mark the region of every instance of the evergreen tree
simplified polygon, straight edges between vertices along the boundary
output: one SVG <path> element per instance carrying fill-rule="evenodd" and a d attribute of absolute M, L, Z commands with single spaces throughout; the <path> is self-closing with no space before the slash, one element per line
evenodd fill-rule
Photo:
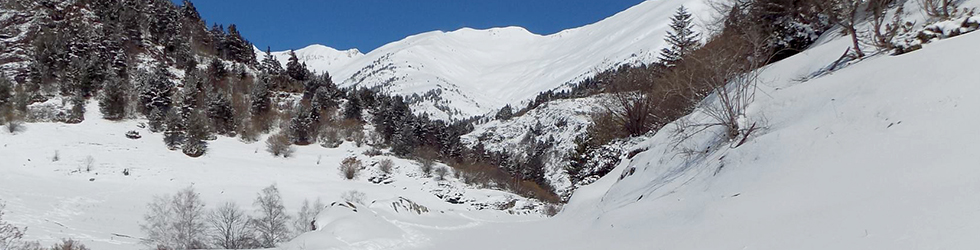
<path fill-rule="evenodd" d="M 211 95 L 208 107 L 207 114 L 208 118 L 212 121 L 214 132 L 218 134 L 233 136 L 235 131 L 234 114 L 234 110 L 232 109 L 230 100 L 223 94 L 217 93 Z"/>
<path fill-rule="evenodd" d="M 168 111 L 172 104 L 173 85 L 169 78 L 170 76 L 165 65 L 161 63 L 155 67 L 154 72 L 143 79 L 143 90 L 140 96 L 140 100 L 145 112 L 151 112 L 154 110 L 160 110 L 159 118 L 163 118 L 163 115 Z"/>
<path fill-rule="evenodd" d="M 280 74 L 283 70 L 281 64 L 271 53 L 271 48 L 267 46 L 267 50 L 265 52 L 265 56 L 261 64 L 262 69 L 267 73 L 272 75 L 276 75 Z"/>
<path fill-rule="evenodd" d="M 670 29 L 665 40 L 670 47 L 662 49 L 659 59 L 664 66 L 669 67 L 673 67 L 691 52 L 699 46 L 699 35 L 693 31 L 692 15 L 682 6 L 677 9 L 675 14 L 671 19 Z"/>
<path fill-rule="evenodd" d="M 166 129 L 164 132 L 164 142 L 168 149 L 175 150 L 180 147 L 184 144 L 186 127 L 185 124 L 185 120 L 182 116 L 180 109 L 171 109 L 166 115 L 165 121 L 166 125 Z"/>
<path fill-rule="evenodd" d="M 13 86 L 11 82 L 7 77 L 0 73 L 0 110 L 6 107 L 12 106 L 13 96 Z"/>
<path fill-rule="evenodd" d="M 111 70 L 105 80 L 102 95 L 99 101 L 100 110 L 104 118 L 110 120 L 119 120 L 125 118 L 125 108 L 129 105 L 126 97 L 128 89 L 125 81 L 119 77 Z"/>
<path fill-rule="evenodd" d="M 317 117 L 316 112 L 312 110 L 312 108 L 307 105 L 301 104 L 297 109 L 293 118 L 290 122 L 289 129 L 291 142 L 295 145 L 307 145 L 312 143 L 316 135 L 317 121 Z"/>
<path fill-rule="evenodd" d="M 264 116 L 270 109 L 271 102 L 270 81 L 270 76 L 267 74 L 263 74 L 257 77 L 260 78 L 255 83 L 255 85 L 252 90 L 251 96 L 252 104 L 250 109 L 253 116 Z"/>
<path fill-rule="evenodd" d="M 294 79 L 298 81 L 306 81 L 307 79 L 308 72 L 304 64 L 300 64 L 298 59 L 294 51 L 290 49 L 289 54 L 289 58 L 287 64 L 286 71 L 287 75 Z"/>
<path fill-rule="evenodd" d="M 348 96 L 348 101 L 344 110 L 344 118 L 347 119 L 362 120 L 362 106 L 360 98 L 356 94 L 352 93 Z"/>
<path fill-rule="evenodd" d="M 207 124 L 208 118 L 200 112 L 196 112 L 190 115 L 190 119 L 186 119 L 186 135 L 182 149 L 183 153 L 191 157 L 198 157 L 202 155 L 206 152 L 207 145 L 206 141 L 209 136 Z"/>

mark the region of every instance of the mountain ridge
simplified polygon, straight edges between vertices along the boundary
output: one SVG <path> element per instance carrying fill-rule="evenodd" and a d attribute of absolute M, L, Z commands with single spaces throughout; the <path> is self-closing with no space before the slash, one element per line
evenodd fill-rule
<path fill-rule="evenodd" d="M 506 105 L 520 106 L 544 91 L 567 88 L 600 72 L 626 64 L 635 65 L 655 62 L 660 49 L 664 46 L 663 38 L 672 14 L 682 4 L 693 13 L 705 12 L 708 8 L 702 1 L 652 1 L 646 1 L 598 22 L 545 35 L 536 34 L 518 26 L 499 27 L 486 29 L 461 28 L 453 31 L 431 31 L 409 36 L 401 40 L 386 44 L 365 54 L 336 60 L 334 56 L 344 56 L 331 51 L 319 56 L 321 60 L 299 59 L 318 72 L 327 71 L 339 86 L 377 89 L 386 92 L 415 98 L 412 107 L 417 113 L 426 113 L 437 119 L 458 119 L 488 114 Z M 323 61 L 345 62 L 343 66 Z M 273 52 L 280 55 L 286 52 Z"/>

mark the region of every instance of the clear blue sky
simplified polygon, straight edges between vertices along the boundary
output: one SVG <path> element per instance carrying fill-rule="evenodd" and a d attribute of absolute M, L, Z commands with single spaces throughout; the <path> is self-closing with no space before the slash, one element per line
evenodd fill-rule
<path fill-rule="evenodd" d="M 191 0 L 208 24 L 236 24 L 243 35 L 251 42 L 263 50 L 269 45 L 274 50 L 297 49 L 316 43 L 340 49 L 357 48 L 366 53 L 378 47 L 414 34 L 436 30 L 449 31 L 464 27 L 485 28 L 508 26 L 522 26 L 537 34 L 551 34 L 562 30 L 596 22 L 639 3 L 644 0 L 282 0 L 270 1 L 248 0 Z M 179 4 L 182 0 L 172 0 Z"/>

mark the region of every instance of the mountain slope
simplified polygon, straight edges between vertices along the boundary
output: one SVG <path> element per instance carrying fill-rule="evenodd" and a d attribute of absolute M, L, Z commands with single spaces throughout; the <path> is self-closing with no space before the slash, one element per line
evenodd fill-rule
<path fill-rule="evenodd" d="M 814 73 L 833 63 L 850 44 L 846 37 L 835 39 L 769 67 L 764 73 L 761 93 L 750 109 L 749 118 L 769 125 L 738 147 L 716 142 L 718 130 L 706 130 L 675 148 L 674 123 L 636 147 L 645 151 L 619 164 L 613 172 L 593 184 L 578 189 L 561 214 L 548 220 L 520 223 L 498 221 L 470 229 L 448 230 L 418 228 L 422 233 L 439 236 L 424 249 L 455 249 L 465 245 L 468 249 L 972 249 L 979 245 L 980 194 L 973 191 L 980 188 L 975 153 L 980 151 L 980 135 L 975 128 L 980 100 L 971 96 L 980 92 L 979 75 L 970 61 L 980 57 L 980 33 L 975 32 L 925 45 L 922 50 L 899 56 L 874 56 L 824 76 L 800 83 L 799 76 Z M 684 119 L 694 122 L 711 120 L 697 111 Z M 714 145 L 706 154 L 693 156 L 685 149 L 703 150 Z"/>
<path fill-rule="evenodd" d="M 413 101 L 416 112 L 426 112 L 438 118 L 461 118 L 488 113 L 506 105 L 519 105 L 541 92 L 576 83 L 601 71 L 623 64 L 649 63 L 655 61 L 672 15 L 679 6 L 683 5 L 697 15 L 708 8 L 699 0 L 674 1 L 652 0 L 647 1 L 597 23 L 544 36 L 531 33 L 521 27 L 511 27 L 477 30 L 466 28 L 450 32 L 436 31 L 416 35 L 385 45 L 365 55 L 354 58 L 342 67 L 312 63 L 307 64 L 317 71 L 328 70 L 339 86 L 383 89 L 390 93 L 409 96 L 418 95 Z M 319 57 L 330 58 L 336 54 L 330 51 Z"/>

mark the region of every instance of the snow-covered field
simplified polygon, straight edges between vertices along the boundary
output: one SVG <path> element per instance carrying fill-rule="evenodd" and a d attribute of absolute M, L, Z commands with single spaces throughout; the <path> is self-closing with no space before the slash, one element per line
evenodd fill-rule
<path fill-rule="evenodd" d="M 181 189 L 192 185 L 211 209 L 231 200 L 250 212 L 257 194 L 262 188 L 274 184 L 278 185 L 289 213 L 294 214 L 299 210 L 303 201 L 320 199 L 327 204 L 343 201 L 342 194 L 354 189 L 365 194 L 364 205 L 382 212 L 391 210 L 392 203 L 404 198 L 427 208 L 429 212 L 399 221 L 396 216 L 379 222 L 383 225 L 393 226 L 398 230 L 384 236 L 393 236 L 396 240 L 382 240 L 389 246 L 425 243 L 424 239 L 396 228 L 413 228 L 415 224 L 433 227 L 460 227 L 482 223 L 478 218 L 500 218 L 490 220 L 541 219 L 541 206 L 518 196 L 504 192 L 468 187 L 449 174 L 445 182 L 423 177 L 416 162 L 384 156 L 369 157 L 362 154 L 368 147 L 356 147 L 353 142 L 346 142 L 334 150 L 315 145 L 298 147 L 294 156 L 287 159 L 275 158 L 265 150 L 264 141 L 248 144 L 233 138 L 222 137 L 210 143 L 208 153 L 199 159 L 190 158 L 177 151 L 168 151 L 162 141 L 161 135 L 139 128 L 137 121 L 113 122 L 100 119 L 97 105 L 90 103 L 84 123 L 75 125 L 55 123 L 32 123 L 16 134 L 0 132 L 0 197 L 7 205 L 5 219 L 19 226 L 26 226 L 28 240 L 39 240 L 47 246 L 63 238 L 72 238 L 81 241 L 92 249 L 141 249 L 138 238 L 144 236 L 139 227 L 147 205 L 155 195 L 170 195 Z M 365 168 L 356 180 L 343 180 L 338 167 L 342 159 L 354 155 L 364 162 Z M 390 184 L 374 184 L 367 179 L 381 175 L 376 163 L 383 159 L 393 159 L 394 169 Z M 372 230 L 359 230 L 363 234 L 368 234 L 368 244 L 380 244 Z M 143 137 L 137 140 L 127 139 L 124 134 L 130 130 L 140 131 Z M 451 204 L 443 199 L 457 198 L 464 204 Z M 436 223 L 426 223 L 424 218 L 445 218 Z M 86 163 L 90 156 L 93 167 L 88 172 Z M 515 206 L 496 210 L 513 201 Z M 359 244 L 357 240 L 346 239 L 348 243 Z M 128 168 L 130 175 L 122 174 Z"/>

